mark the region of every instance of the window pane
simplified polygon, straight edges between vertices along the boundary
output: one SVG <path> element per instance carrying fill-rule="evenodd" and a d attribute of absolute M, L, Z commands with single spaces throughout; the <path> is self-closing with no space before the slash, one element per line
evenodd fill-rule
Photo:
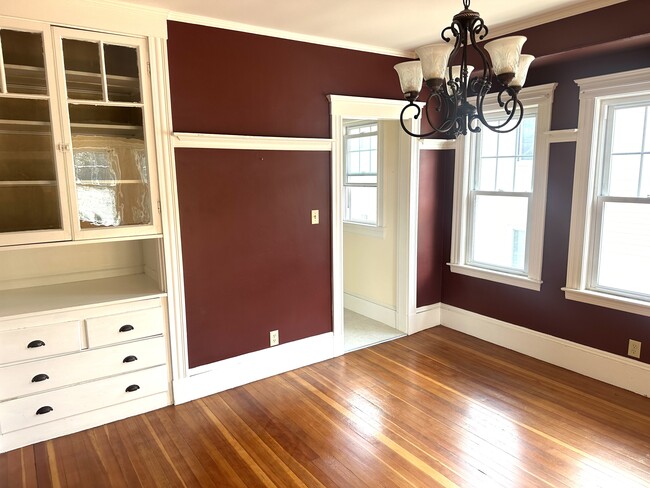
<path fill-rule="evenodd" d="M 478 176 L 476 184 L 477 189 L 484 191 L 493 191 L 495 187 L 496 170 L 497 158 L 482 158 L 479 163 L 478 168 Z"/>
<path fill-rule="evenodd" d="M 516 154 L 517 134 L 519 129 L 508 133 L 498 135 L 499 140 L 498 147 L 498 156 L 513 156 Z"/>
<path fill-rule="evenodd" d="M 47 94 L 42 37 L 40 33 L 32 33 L 8 30 L 1 30 L 0 34 L 4 64 L 7 89 L 8 93 L 35 94 Z"/>
<path fill-rule="evenodd" d="M 371 144 L 370 139 L 372 138 L 367 137 L 363 137 L 358 139 L 359 141 L 359 146 L 362 151 L 367 151 L 371 149 Z"/>
<path fill-rule="evenodd" d="M 519 155 L 532 157 L 534 154 L 535 139 L 536 121 L 536 117 L 525 117 L 522 121 L 520 131 L 520 137 L 521 135 L 520 144 Z"/>
<path fill-rule="evenodd" d="M 514 191 L 521 192 L 530 192 L 532 188 L 533 164 L 532 158 L 528 159 L 521 159 L 516 162 L 515 183 L 514 187 Z"/>
<path fill-rule="evenodd" d="M 106 71 L 108 97 L 110 101 L 131 102 L 141 102 L 137 49 L 125 46 L 109 45 L 104 45 L 104 55 Z"/>
<path fill-rule="evenodd" d="M 346 187 L 346 197 L 345 220 L 352 222 L 376 225 L 377 221 L 377 187 Z"/>
<path fill-rule="evenodd" d="M 359 152 L 349 152 L 347 155 L 347 170 L 348 174 L 356 174 L 360 173 L 359 158 Z"/>
<path fill-rule="evenodd" d="M 514 173 L 514 158 L 499 158 L 498 163 L 497 170 L 497 174 L 496 191 L 513 191 Z"/>
<path fill-rule="evenodd" d="M 528 213 L 528 197 L 513 197 L 476 195 L 473 222 L 473 239 L 471 252 L 472 262 L 495 267 L 525 271 L 527 217 Z"/>
<path fill-rule="evenodd" d="M 63 39 L 63 51 L 66 74 L 66 80 L 67 94 L 70 99 L 89 100 L 103 100 L 103 91 L 101 73 L 101 66 L 99 50 L 99 44 L 94 42 L 81 41 L 68 39 Z"/>
<path fill-rule="evenodd" d="M 497 155 L 497 149 L 498 133 L 486 129 L 481 132 L 480 142 L 481 146 L 481 153 L 483 157 L 491 157 Z"/>
<path fill-rule="evenodd" d="M 49 102 L 45 100 L 35 100 L 24 98 L 10 98 L 0 97 L 0 233 L 20 231 L 50 229 L 62 229 L 62 223 L 58 185 L 50 119 Z"/>
<path fill-rule="evenodd" d="M 650 295 L 650 204 L 619 203 L 605 202 L 603 210 L 603 215 L 597 285 L 603 287 L 611 288 L 638 294 Z"/>
<path fill-rule="evenodd" d="M 636 197 L 638 194 L 638 189 L 639 175 L 641 159 L 641 155 L 615 155 L 611 156 L 610 171 L 609 190 L 608 195 L 612 196 L 631 197 Z"/>
<path fill-rule="evenodd" d="M 614 110 L 612 146 L 612 153 L 623 153 L 640 152 L 643 139 L 643 134 L 645 111 L 645 107 L 633 107 L 631 108 L 618 108 Z"/>
<path fill-rule="evenodd" d="M 371 155 L 370 151 L 364 151 L 359 154 L 360 158 L 360 172 L 363 173 L 368 174 L 366 173 L 371 173 L 370 161 L 370 157 Z"/>

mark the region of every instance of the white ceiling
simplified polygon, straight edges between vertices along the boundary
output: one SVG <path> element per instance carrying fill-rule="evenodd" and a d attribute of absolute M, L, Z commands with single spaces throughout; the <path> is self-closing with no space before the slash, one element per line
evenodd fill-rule
<path fill-rule="evenodd" d="M 401 53 L 410 52 L 418 46 L 439 41 L 442 29 L 450 24 L 452 17 L 463 9 L 462 0 L 125 0 L 130 3 L 160 8 L 171 11 L 170 18 L 285 37 L 388 53 Z M 490 30 L 490 37 L 508 32 L 620 2 L 625 0 L 473 0 L 470 8 L 480 13 Z M 193 18 L 193 16 L 207 17 L 214 20 Z"/>

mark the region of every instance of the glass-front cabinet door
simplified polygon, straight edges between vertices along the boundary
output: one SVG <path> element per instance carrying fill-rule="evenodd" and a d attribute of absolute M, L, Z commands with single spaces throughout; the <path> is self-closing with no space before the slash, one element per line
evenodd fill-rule
<path fill-rule="evenodd" d="M 127 235 L 155 234 L 160 231 L 154 145 L 153 137 L 148 134 L 153 126 L 146 40 L 56 28 L 54 34 L 59 73 L 59 97 L 61 101 L 61 110 L 66 120 L 64 135 L 71 193 L 72 228 L 75 240 Z"/>
<path fill-rule="evenodd" d="M 0 244 L 10 245 L 70 239 L 65 172 L 62 148 L 58 145 L 61 140 L 61 129 L 56 101 L 56 84 L 53 77 L 51 43 L 49 30 L 43 30 L 41 24 L 25 22 L 12 22 L 11 27 L 0 26 Z"/>

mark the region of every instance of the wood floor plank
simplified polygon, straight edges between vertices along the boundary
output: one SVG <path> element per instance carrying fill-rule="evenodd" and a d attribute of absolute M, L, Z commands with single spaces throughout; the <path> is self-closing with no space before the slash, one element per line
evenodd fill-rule
<path fill-rule="evenodd" d="M 159 410 L 0 455 L 0 488 L 37 487 L 168 487 L 263 488 L 271 487 L 348 488 L 378 487 L 563 488 L 650 488 L 650 400 L 442 327 L 438 327 L 188 403 Z"/>

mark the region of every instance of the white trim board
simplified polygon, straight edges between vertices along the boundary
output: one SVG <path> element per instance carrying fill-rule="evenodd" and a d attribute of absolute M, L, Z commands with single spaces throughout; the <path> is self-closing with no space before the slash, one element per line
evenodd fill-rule
<path fill-rule="evenodd" d="M 394 306 L 393 308 L 373 302 L 365 298 L 359 297 L 348 293 L 344 293 L 344 308 L 372 319 L 394 328 L 396 328 L 396 312 Z"/>
<path fill-rule="evenodd" d="M 174 403 L 180 404 L 272 376 L 332 358 L 334 354 L 333 333 L 330 332 L 246 354 L 189 370 L 187 377 L 181 378 L 173 381 Z"/>
<path fill-rule="evenodd" d="M 332 148 L 332 139 L 283 137 L 249 136 L 199 133 L 174 133 L 172 139 L 174 148 L 198 148 L 221 149 L 252 150 L 273 150 L 296 151 L 324 151 L 329 152 Z"/>
<path fill-rule="evenodd" d="M 440 302 L 435 304 L 417 308 L 415 314 L 413 314 L 409 317 L 408 334 L 410 335 L 434 327 L 441 325 L 441 308 L 442 304 Z"/>
<path fill-rule="evenodd" d="M 441 322 L 444 326 L 498 345 L 607 383 L 645 396 L 650 396 L 650 365 L 593 348 L 555 337 L 452 306 L 443 304 L 441 311 Z"/>

